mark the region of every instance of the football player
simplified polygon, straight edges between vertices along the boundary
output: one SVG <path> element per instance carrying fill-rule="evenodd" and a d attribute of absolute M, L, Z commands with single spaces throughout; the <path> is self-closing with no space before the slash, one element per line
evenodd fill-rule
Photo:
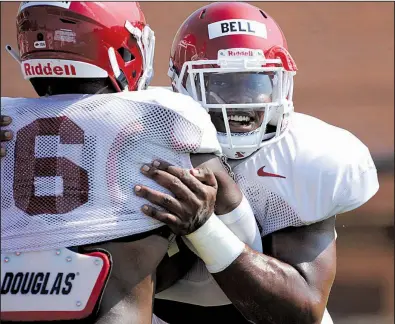
<path fill-rule="evenodd" d="M 220 161 L 221 149 L 207 111 L 190 97 L 163 89 L 145 90 L 151 78 L 155 39 L 138 4 L 133 2 L 22 2 L 17 15 L 17 34 L 19 54 L 7 45 L 7 50 L 20 64 L 25 79 L 30 81 L 40 98 L 1 98 L 2 111 L 7 117 L 1 123 L 9 128 L 1 134 L 3 140 L 15 139 L 7 144 L 8 154 L 2 159 L 1 180 L 1 260 L 1 322 L 22 322 L 79 321 L 83 323 L 151 323 L 152 304 L 155 287 L 155 270 L 167 251 L 169 243 L 173 236 L 164 224 L 145 216 L 140 209 L 142 200 L 133 194 L 133 185 L 141 182 L 155 187 L 155 183 L 143 177 L 139 167 L 161 156 L 183 168 L 197 167 L 200 171 L 210 168 L 203 183 L 190 175 L 188 185 L 194 187 L 189 198 L 195 203 L 183 210 L 184 216 L 200 218 L 177 233 L 188 234 L 195 231 L 211 213 L 232 215 L 232 220 L 243 218 L 245 236 L 239 229 L 239 237 L 255 249 L 262 251 L 258 228 L 250 206 Z M 187 269 L 189 259 L 186 255 L 182 264 Z M 173 187 L 185 189 L 177 181 Z M 218 194 L 219 202 L 213 205 Z"/>
<path fill-rule="evenodd" d="M 229 159 L 236 180 L 252 207 L 262 235 L 263 253 L 259 253 L 233 238 L 230 231 L 217 226 L 210 218 L 195 232 L 183 238 L 200 259 L 188 274 L 168 289 L 156 295 L 154 313 L 169 323 L 212 323 L 214 315 L 223 322 L 241 322 L 229 304 L 233 304 L 251 323 L 332 323 L 326 307 L 336 270 L 335 216 L 354 209 L 369 201 L 379 188 L 376 169 L 367 147 L 351 133 L 310 116 L 294 112 L 292 97 L 296 65 L 288 50 L 285 38 L 278 24 L 265 11 L 246 3 L 220 2 L 206 5 L 189 16 L 178 30 L 172 45 L 169 74 L 174 91 L 189 95 L 208 109 L 223 151 Z M 137 192 L 140 197 L 144 197 L 152 204 L 146 204 L 145 214 L 165 223 L 176 233 L 202 216 L 188 217 L 182 211 L 188 203 L 189 189 L 179 189 L 175 199 L 148 186 Z M 160 160 L 145 174 L 160 184 L 174 183 L 178 179 L 192 190 L 184 179 L 186 171 Z M 224 256 L 232 261 L 228 266 L 212 267 L 215 262 L 220 262 Z M 190 171 L 198 179 L 204 179 L 206 171 Z M 217 293 L 212 278 L 218 283 L 226 296 Z M 204 273 L 203 262 L 211 275 Z M 161 203 L 172 199 L 171 205 Z M 167 209 L 160 211 L 155 205 Z"/>

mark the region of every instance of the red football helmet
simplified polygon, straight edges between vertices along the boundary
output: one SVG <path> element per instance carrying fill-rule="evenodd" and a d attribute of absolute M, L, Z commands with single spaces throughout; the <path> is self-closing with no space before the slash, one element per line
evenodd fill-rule
<path fill-rule="evenodd" d="M 109 78 L 117 91 L 134 90 L 139 90 L 147 87 L 153 75 L 153 60 L 155 41 L 154 33 L 146 24 L 144 15 L 137 2 L 88 2 L 61 1 L 57 2 L 22 2 L 17 15 L 17 38 L 19 50 L 19 55 L 7 44 L 6 49 L 21 65 L 23 75 L 25 79 L 50 77 L 63 78 Z"/>
<path fill-rule="evenodd" d="M 288 52 L 285 38 L 277 23 L 263 11 L 249 4 L 241 2 L 218 2 L 207 5 L 196 11 L 185 20 L 175 36 L 171 50 L 169 74 L 174 90 L 191 96 L 207 108 L 218 131 L 218 137 L 225 155 L 233 159 L 246 157 L 262 146 L 272 142 L 284 133 L 287 118 L 293 110 L 292 96 L 293 88 L 293 78 L 297 69 L 294 61 Z M 275 133 L 267 134 L 267 125 L 277 126 Z M 215 124 L 216 114 L 221 116 L 222 126 Z"/>

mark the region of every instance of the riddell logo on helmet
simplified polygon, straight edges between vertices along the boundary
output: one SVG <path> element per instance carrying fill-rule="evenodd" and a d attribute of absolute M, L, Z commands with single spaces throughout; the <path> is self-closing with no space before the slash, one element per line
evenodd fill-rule
<path fill-rule="evenodd" d="M 227 49 L 222 49 L 218 51 L 218 59 L 229 58 L 238 58 L 259 57 L 264 58 L 264 56 L 262 50 L 258 50 L 246 48 L 231 48 Z"/>
<path fill-rule="evenodd" d="M 45 64 L 37 63 L 39 64 L 32 64 L 25 62 L 23 66 L 24 73 L 26 77 L 39 76 L 75 76 L 77 75 L 75 66 L 71 64 L 67 64 L 63 65 L 63 64 L 56 65 L 49 62 Z"/>
<path fill-rule="evenodd" d="M 64 77 L 71 78 L 103 78 L 108 77 L 107 71 L 103 69 L 98 66 L 88 63 L 79 61 L 70 60 L 48 59 L 33 59 L 22 62 L 21 66 L 23 75 L 25 79 L 35 78 L 56 77 L 60 78 Z"/>
<path fill-rule="evenodd" d="M 234 56 L 238 57 L 240 56 L 244 57 L 249 56 L 254 56 L 254 54 L 252 50 L 233 50 L 229 49 L 231 50 L 227 50 L 227 55 L 231 57 Z"/>

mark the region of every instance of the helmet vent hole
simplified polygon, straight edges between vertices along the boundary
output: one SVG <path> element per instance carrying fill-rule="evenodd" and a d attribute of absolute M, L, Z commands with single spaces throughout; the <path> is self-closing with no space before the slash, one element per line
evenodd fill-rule
<path fill-rule="evenodd" d="M 259 10 L 262 16 L 266 19 L 267 19 L 267 15 L 261 10 Z"/>
<path fill-rule="evenodd" d="M 204 9 L 201 13 L 199 17 L 199 19 L 204 19 L 206 13 L 206 9 Z"/>
<path fill-rule="evenodd" d="M 77 24 L 75 23 L 77 22 L 73 21 L 66 19 L 60 18 L 60 21 L 67 24 Z"/>
<path fill-rule="evenodd" d="M 122 47 L 117 50 L 120 55 L 124 61 L 125 62 L 129 62 L 135 59 L 134 55 L 127 49 L 123 47 Z"/>

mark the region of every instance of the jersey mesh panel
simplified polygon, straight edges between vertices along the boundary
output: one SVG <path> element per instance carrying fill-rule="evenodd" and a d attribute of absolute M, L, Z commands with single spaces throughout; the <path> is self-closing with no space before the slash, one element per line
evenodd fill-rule
<path fill-rule="evenodd" d="M 284 228 L 292 226 L 302 226 L 303 224 L 297 214 L 286 202 L 283 198 L 257 183 L 252 179 L 247 178 L 239 174 L 236 174 L 236 181 L 249 202 L 252 208 L 260 229 L 262 237 L 269 234 Z"/>
<path fill-rule="evenodd" d="M 189 154 L 198 151 L 201 142 L 202 130 L 179 114 L 167 108 L 150 103 L 127 100 L 111 95 L 82 96 L 66 96 L 32 99 L 2 100 L 3 113 L 13 118 L 12 130 L 21 146 L 26 148 L 20 156 L 20 165 L 29 166 L 18 170 L 14 163 L 15 141 L 7 145 L 8 155 L 2 160 L 1 217 L 1 253 L 31 251 L 89 244 L 148 231 L 164 224 L 142 214 L 140 208 L 146 201 L 134 195 L 133 187 L 137 184 L 144 184 L 156 190 L 167 192 L 153 181 L 142 175 L 140 169 L 144 163 L 150 163 L 153 159 L 162 158 L 175 165 L 191 168 Z M 83 180 L 83 172 L 64 172 L 72 169 L 63 168 L 57 157 L 62 157 L 84 169 L 88 175 L 87 201 L 69 212 L 59 213 L 41 213 L 30 215 L 15 205 L 15 199 L 21 199 L 33 209 L 39 208 L 33 200 L 32 196 L 45 197 L 51 193 L 59 198 L 66 195 L 78 205 L 86 193 L 79 185 Z M 70 123 L 62 120 L 57 134 L 35 136 L 28 132 L 16 134 L 20 129 L 33 123 L 37 119 L 53 118 L 53 117 L 66 116 L 83 130 L 81 132 L 69 127 Z M 57 211 L 65 209 L 65 202 L 57 198 L 50 202 Z M 57 128 L 50 123 L 45 126 L 34 124 L 29 129 L 42 133 L 41 127 Z M 71 143 L 78 132 L 82 134 L 83 141 Z M 43 168 L 40 176 L 34 176 L 33 182 L 29 174 Z M 41 174 L 54 167 L 53 175 L 46 177 Z M 14 184 L 14 171 L 20 174 Z M 19 188 L 18 196 L 13 190 L 15 186 Z M 33 139 L 34 145 L 26 146 Z"/>

